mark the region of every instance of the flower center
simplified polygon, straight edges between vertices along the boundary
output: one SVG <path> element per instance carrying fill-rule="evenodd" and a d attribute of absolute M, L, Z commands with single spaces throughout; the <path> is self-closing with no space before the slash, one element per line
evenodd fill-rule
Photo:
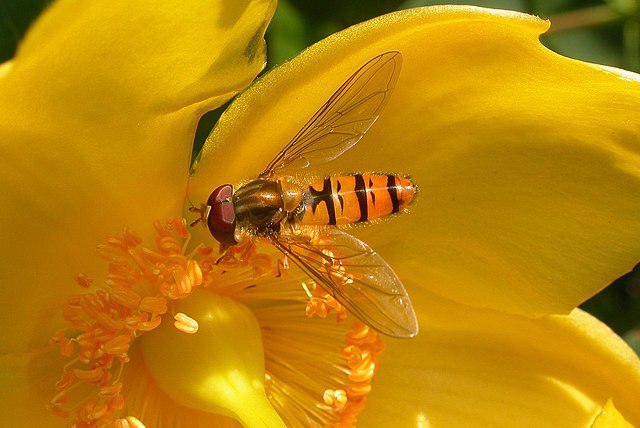
<path fill-rule="evenodd" d="M 141 420 L 155 427 L 206 427 L 214 425 L 261 427 L 308 426 L 312 427 L 353 426 L 370 390 L 382 344 L 379 335 L 351 317 L 342 306 L 299 270 L 287 267 L 287 261 L 272 247 L 250 239 L 219 254 L 201 245 L 186 253 L 190 236 L 185 219 L 171 219 L 165 224 L 153 223 L 157 233 L 155 250 L 145 247 L 137 234 L 128 229 L 119 237 L 111 237 L 98 247 L 98 254 L 108 262 L 108 273 L 104 285 L 96 287 L 91 279 L 81 274 L 75 279 L 82 288 L 94 288 L 93 292 L 70 296 L 62 314 L 70 326 L 55 333 L 52 340 L 70 360 L 56 386 L 57 393 L 50 403 L 51 409 L 65 417 L 72 417 L 71 427 L 86 428 L 113 426 L 120 428 L 145 428 Z"/>

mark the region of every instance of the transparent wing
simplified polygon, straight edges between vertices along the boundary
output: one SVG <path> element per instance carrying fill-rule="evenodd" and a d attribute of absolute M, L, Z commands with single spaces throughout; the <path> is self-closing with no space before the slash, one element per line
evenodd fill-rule
<path fill-rule="evenodd" d="M 269 164 L 260 176 L 269 176 L 275 171 L 289 167 L 294 168 L 305 168 L 313 164 L 318 164 L 331 161 L 355 145 L 375 122 L 389 99 L 397 81 L 402 61 L 401 52 L 391 51 L 382 54 L 370 60 L 351 76 L 329 99 L 302 128 L 298 133 Z"/>
<path fill-rule="evenodd" d="M 365 243 L 338 229 L 322 230 L 316 237 L 303 238 L 281 234 L 274 234 L 269 236 L 274 246 L 317 282 L 325 290 L 357 317 L 369 326 L 384 334 L 395 337 L 406 338 L 414 337 L 418 332 L 418 324 L 411 302 L 401 281 L 387 263 Z"/>

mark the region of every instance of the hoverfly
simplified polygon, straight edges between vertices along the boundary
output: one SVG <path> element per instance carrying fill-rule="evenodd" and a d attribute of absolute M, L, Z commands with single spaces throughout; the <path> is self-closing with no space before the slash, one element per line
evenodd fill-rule
<path fill-rule="evenodd" d="M 294 170 L 332 161 L 354 146 L 375 122 L 389 99 L 397 81 L 402 61 L 400 52 L 393 51 L 384 53 L 368 61 L 341 86 L 267 166 L 257 178 L 234 190 L 232 185 L 226 184 L 216 188 L 198 211 L 202 221 L 206 223 L 213 237 L 225 247 L 236 245 L 243 239 L 265 239 L 284 255 L 284 261 L 290 260 L 353 314 L 369 326 L 384 334 L 396 337 L 414 337 L 418 331 L 418 323 L 410 300 L 399 278 L 386 262 L 366 244 L 335 226 L 366 221 L 402 211 L 412 201 L 417 189 L 410 179 L 395 175 L 371 174 L 353 174 L 326 178 L 307 185 L 300 185 L 291 175 Z"/>

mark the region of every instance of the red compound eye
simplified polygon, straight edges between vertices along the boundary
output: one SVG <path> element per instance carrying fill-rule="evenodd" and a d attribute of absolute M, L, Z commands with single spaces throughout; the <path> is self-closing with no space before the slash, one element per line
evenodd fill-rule
<path fill-rule="evenodd" d="M 211 209 L 207 218 L 207 222 L 210 232 L 216 240 L 225 245 L 236 245 L 235 232 L 236 221 L 234 208 L 232 203 L 233 189 L 232 185 L 227 184 L 219 187 L 213 191 L 208 199 L 207 204 Z"/>

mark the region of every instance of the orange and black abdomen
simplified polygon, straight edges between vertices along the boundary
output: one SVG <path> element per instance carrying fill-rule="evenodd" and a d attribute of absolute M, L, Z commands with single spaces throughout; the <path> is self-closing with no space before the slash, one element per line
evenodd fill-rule
<path fill-rule="evenodd" d="M 304 193 L 303 202 L 304 210 L 296 220 L 302 224 L 315 225 L 339 225 L 367 221 L 386 216 L 403 210 L 412 200 L 416 192 L 416 187 L 409 179 L 393 175 L 369 174 L 355 174 L 351 175 L 328 178 L 312 183 Z"/>

